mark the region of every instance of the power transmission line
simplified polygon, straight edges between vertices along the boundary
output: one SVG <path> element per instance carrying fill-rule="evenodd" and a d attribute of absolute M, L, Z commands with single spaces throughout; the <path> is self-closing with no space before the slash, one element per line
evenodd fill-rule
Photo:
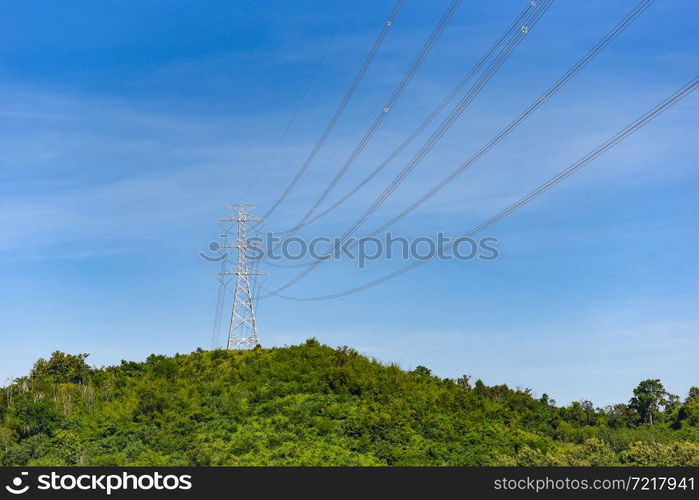
<path fill-rule="evenodd" d="M 407 86 L 419 69 L 425 59 L 455 14 L 462 0 L 451 0 L 449 5 L 418 53 L 415 57 L 382 109 L 355 148 L 327 186 L 305 214 L 289 232 L 289 236 L 296 232 L 312 215 L 350 168 L 372 138 L 402 94 Z"/>
<path fill-rule="evenodd" d="M 413 170 L 460 115 L 465 108 L 476 96 L 484 86 L 507 59 L 512 52 L 551 5 L 554 0 L 544 0 L 517 35 L 491 64 L 481 77 L 461 100 L 404 168 L 396 175 L 387 188 L 342 235 L 337 241 L 335 247 L 328 253 L 308 265 L 306 269 L 290 281 L 274 292 L 280 292 L 301 280 L 321 263 L 326 261 L 348 237 L 372 215 Z"/>
<path fill-rule="evenodd" d="M 371 233 L 373 235 L 397 221 L 445 186 L 482 156 L 520 124 L 550 97 L 554 94 L 614 39 L 644 11 L 652 4 L 654 0 L 643 0 L 619 23 L 540 97 L 522 113 L 474 155 L 451 174 L 444 180 L 389 222 Z M 376 210 L 385 199 L 382 194 L 374 203 L 353 225 L 349 230 L 345 232 L 340 241 L 343 241 Z M 328 259 L 319 260 L 312 263 L 294 279 L 275 291 L 281 291 L 302 279 L 321 263 Z M 411 167 L 410 162 L 394 179 L 388 187 L 394 189 L 406 178 L 406 173 Z"/>
<path fill-rule="evenodd" d="M 339 200 L 328 208 L 305 223 L 300 227 L 307 227 L 336 208 L 353 195 L 365 185 L 393 160 L 417 137 L 426 129 L 429 125 L 463 89 L 463 88 L 472 78 L 488 61 L 497 50 L 501 48 L 506 41 L 511 40 L 515 33 L 520 31 L 528 13 L 538 5 L 535 1 L 530 1 L 487 51 L 475 64 L 440 103 L 422 122 L 390 155 L 356 186 Z M 308 266 L 309 262 L 286 264 L 275 263 L 268 261 L 268 264 L 276 267 L 297 268 Z M 291 232 L 300 228 L 297 227 L 284 231 L 274 233 L 288 237 Z"/>
<path fill-rule="evenodd" d="M 221 274 L 226 270 L 226 265 L 227 257 L 221 256 L 223 257 L 219 272 L 219 286 L 215 306 L 214 321 L 213 319 L 212 333 L 211 348 L 217 348 L 220 336 L 220 331 L 222 319 L 223 307 L 225 303 L 225 293 L 227 288 L 227 284 Z"/>
<path fill-rule="evenodd" d="M 390 90 L 382 97 L 377 105 L 371 108 L 371 110 L 365 119 L 361 121 L 353 131 L 351 135 L 331 154 L 329 159 L 325 162 L 324 167 L 345 148 L 364 126 L 371 122 L 371 118 L 379 109 L 383 108 L 383 104 L 390 94 Z M 308 262 L 286 263 L 276 263 L 269 260 L 265 260 L 266 265 L 282 268 L 298 268 L 303 267 L 308 264 Z M 256 233 L 260 232 L 263 226 L 255 227 Z M 274 233 L 278 235 L 285 235 L 289 233 L 288 232 Z"/>
<path fill-rule="evenodd" d="M 347 106 L 373 60 L 381 45 L 388 34 L 392 26 L 394 21 L 403 5 L 406 0 L 397 0 L 387 20 L 380 31 L 369 53 L 358 71 L 335 112 L 326 126 L 321 135 L 301 166 L 288 185 L 262 218 L 267 219 L 275 211 L 288 195 L 301 178 L 315 158 Z"/>
<path fill-rule="evenodd" d="M 476 73 L 483 67 L 497 50 L 501 48 L 506 41 L 511 38 L 515 31 L 519 31 L 527 14 L 536 6 L 536 2 L 530 2 L 527 6 L 507 28 L 494 43 L 457 84 L 404 141 L 387 156 L 385 160 L 381 163 L 353 188 L 330 206 L 307 221 L 302 227 L 306 227 L 312 224 L 337 208 L 359 191 L 405 150 L 459 94 Z M 286 234 L 292 231 L 288 230 L 282 233 Z"/>
<path fill-rule="evenodd" d="M 222 247 L 228 243 L 230 228 L 226 225 L 219 222 L 219 226 L 221 229 L 219 236 L 219 241 L 216 248 L 219 254 L 221 261 L 218 277 L 219 284 L 218 291 L 215 303 L 215 310 L 212 331 L 211 348 L 218 348 L 224 307 L 227 288 L 229 281 L 223 273 L 227 268 L 228 260 L 228 256 L 222 248 Z"/>
<path fill-rule="evenodd" d="M 539 97 L 523 112 L 513 120 L 478 151 L 449 175 L 393 218 L 375 230 L 371 234 L 379 233 L 413 211 L 432 197 L 474 164 L 531 115 L 580 71 L 646 10 L 655 0 L 644 0 L 632 11 L 602 39 L 581 59 Z"/>
<path fill-rule="evenodd" d="M 248 187 L 239 198 L 244 199 L 259 181 L 267 170 L 276 156 L 280 148 L 292 126 L 295 122 L 299 112 L 311 88 L 315 82 L 322 64 L 325 60 L 331 46 L 335 39 L 340 26 L 346 5 L 346 2 L 343 6 L 339 17 L 319 61 L 316 66 L 308 83 L 292 114 L 292 115 L 275 146 L 272 152 L 264 164 Z"/>
<path fill-rule="evenodd" d="M 699 76 L 694 79 L 626 127 L 589 153 L 514 203 L 502 210 L 492 217 L 463 234 L 459 237 L 472 237 L 505 218 L 558 184 L 600 156 L 653 119 L 687 96 L 699 86 Z M 383 283 L 408 272 L 427 262 L 427 260 L 416 261 L 382 277 L 353 288 L 333 294 L 315 297 L 292 297 L 280 294 L 271 290 L 268 294 L 295 301 L 313 301 L 333 299 L 360 292 Z M 457 239 L 451 245 L 449 249 L 453 251 Z"/>

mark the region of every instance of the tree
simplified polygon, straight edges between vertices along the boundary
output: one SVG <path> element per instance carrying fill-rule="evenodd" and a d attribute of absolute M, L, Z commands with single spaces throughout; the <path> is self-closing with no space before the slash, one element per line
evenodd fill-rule
<path fill-rule="evenodd" d="M 639 420 L 639 413 L 625 404 L 616 404 L 607 407 L 605 412 L 607 419 L 607 426 L 613 429 L 632 428 Z"/>
<path fill-rule="evenodd" d="M 688 396 L 685 402 L 689 402 L 690 400 L 699 401 L 699 387 L 693 386 L 689 389 L 689 391 Z"/>
<path fill-rule="evenodd" d="M 638 412 L 642 423 L 647 423 L 652 424 L 660 419 L 661 413 L 661 408 L 665 408 L 671 406 L 676 397 L 667 392 L 659 379 L 648 379 L 641 382 L 633 391 L 634 395 L 629 402 L 629 407 Z"/>
<path fill-rule="evenodd" d="M 556 401 L 555 400 L 550 398 L 548 394 L 544 393 L 540 398 L 539 401 L 543 404 L 548 406 L 555 407 L 556 403 Z"/>
<path fill-rule="evenodd" d="M 456 384 L 460 387 L 465 390 L 471 390 L 471 382 L 470 384 L 471 376 L 469 375 L 463 375 L 456 380 Z"/>
<path fill-rule="evenodd" d="M 699 387 L 691 387 L 688 396 L 678 410 L 675 416 L 672 426 L 676 429 L 681 428 L 683 423 L 689 426 L 699 426 Z"/>
<path fill-rule="evenodd" d="M 11 445 L 15 443 L 16 434 L 10 429 L 4 426 L 0 426 L 0 454 L 2 454 L 8 450 Z"/>
<path fill-rule="evenodd" d="M 25 395 L 18 399 L 14 406 L 13 410 L 14 416 L 17 420 L 17 429 L 22 437 L 27 437 L 42 433 L 47 434 L 51 434 L 59 425 L 61 421 L 61 417 L 52 400 L 44 399 L 35 400 Z"/>
<path fill-rule="evenodd" d="M 431 370 L 428 368 L 421 365 L 419 365 L 411 372 L 419 376 L 431 376 Z"/>
<path fill-rule="evenodd" d="M 583 400 L 581 401 L 574 401 L 562 411 L 563 418 L 567 421 L 579 426 L 590 425 L 595 425 L 597 416 L 593 403 L 587 400 Z"/>
<path fill-rule="evenodd" d="M 37 361 L 34 366 L 31 373 L 31 379 L 36 380 L 45 381 L 51 383 L 74 383 L 85 384 L 91 372 L 90 368 L 85 361 L 89 354 L 70 355 L 59 351 L 54 351 L 48 361 L 42 358 Z"/>

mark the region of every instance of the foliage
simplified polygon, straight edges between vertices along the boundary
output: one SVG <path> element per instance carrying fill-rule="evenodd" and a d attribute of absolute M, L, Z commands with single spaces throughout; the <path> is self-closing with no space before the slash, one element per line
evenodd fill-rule
<path fill-rule="evenodd" d="M 675 404 L 676 397 L 666 392 L 659 379 L 648 379 L 641 382 L 633 391 L 634 395 L 629 404 L 629 407 L 637 412 L 640 416 L 642 423 L 646 423 L 653 424 L 662 418 L 661 408 L 670 409 Z"/>
<path fill-rule="evenodd" d="M 55 465 L 133 466 L 148 465 L 354 465 L 358 466 L 463 465 L 699 465 L 699 389 L 693 387 L 684 403 L 666 392 L 658 380 L 642 381 L 628 405 L 620 404 L 602 410 L 583 400 L 560 408 L 546 395 L 535 399 L 530 390 L 512 389 L 504 385 L 490 386 L 467 375 L 454 380 L 435 377 L 428 368 L 420 366 L 410 372 L 366 358 L 347 346 L 335 350 L 312 339 L 300 346 L 246 351 L 201 351 L 169 357 L 154 354 L 141 363 L 123 361 L 117 366 L 95 369 L 86 365 L 87 354 L 72 355 L 56 352 L 47 360 L 38 360 L 30 375 L 0 390 L 0 463 L 8 466 Z"/>
<path fill-rule="evenodd" d="M 69 355 L 56 350 L 48 361 L 42 358 L 36 362 L 32 370 L 30 377 L 34 384 L 43 382 L 48 383 L 85 383 L 91 372 L 90 368 L 85 361 L 89 354 Z"/>

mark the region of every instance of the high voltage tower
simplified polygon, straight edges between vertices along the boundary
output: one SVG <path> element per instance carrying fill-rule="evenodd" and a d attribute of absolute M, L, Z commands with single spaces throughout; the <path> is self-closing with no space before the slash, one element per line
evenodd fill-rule
<path fill-rule="evenodd" d="M 237 255 L 236 264 L 233 269 L 224 269 L 219 273 L 224 281 L 226 276 L 235 276 L 235 286 L 227 344 L 227 349 L 253 349 L 259 344 L 259 338 L 255 314 L 255 298 L 251 281 L 251 276 L 257 276 L 266 274 L 257 270 L 257 266 L 251 266 L 248 260 L 248 250 L 258 247 L 248 240 L 247 234 L 248 224 L 254 222 L 260 222 L 264 219 L 250 215 L 250 210 L 255 206 L 243 204 L 229 205 L 228 208 L 235 211 L 234 215 L 218 219 L 221 224 L 235 223 L 236 229 L 236 238 L 234 243 L 222 244 L 219 248 L 226 248 L 235 249 Z"/>

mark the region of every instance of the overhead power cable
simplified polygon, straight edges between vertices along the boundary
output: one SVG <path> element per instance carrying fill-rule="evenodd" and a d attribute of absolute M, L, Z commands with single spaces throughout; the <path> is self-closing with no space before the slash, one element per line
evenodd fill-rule
<path fill-rule="evenodd" d="M 371 233 L 372 235 L 380 232 L 391 226 L 426 202 L 474 164 L 507 136 L 531 115 L 580 71 L 631 24 L 652 4 L 655 0 L 643 0 L 618 24 L 572 67 L 524 111 L 514 119 L 479 150 L 449 175 L 393 218 L 379 227 Z"/>
<path fill-rule="evenodd" d="M 309 92 L 316 80 L 320 70 L 335 39 L 343 18 L 345 3 L 342 8 L 338 19 L 327 43 L 307 85 L 296 106 L 289 121 L 283 131 L 273 150 L 262 167 L 247 188 L 240 197 L 241 200 L 245 198 L 259 181 L 275 159 L 280 148 L 287 136 L 292 126 L 295 122 L 301 108 L 304 103 Z"/>
<path fill-rule="evenodd" d="M 301 178 L 315 158 L 350 101 L 360 83 L 392 26 L 394 21 L 406 0 L 396 0 L 388 19 L 384 24 L 373 44 L 369 53 L 366 57 L 333 115 L 323 131 L 320 137 L 290 182 L 281 194 L 264 215 L 263 218 L 268 219 L 271 214 L 275 211 L 288 195 Z"/>
<path fill-rule="evenodd" d="M 306 227 L 314 223 L 340 206 L 360 190 L 406 149 L 462 91 L 465 86 L 483 67 L 500 48 L 513 36 L 515 32 L 520 30 L 526 15 L 536 6 L 536 2 L 529 2 L 519 15 L 506 29 L 486 52 L 474 65 L 449 93 L 430 113 L 406 139 L 387 156 L 385 160 L 372 170 L 363 180 L 330 206 L 307 221 L 302 227 Z M 286 234 L 292 230 L 283 232 Z"/>
<path fill-rule="evenodd" d="M 404 91 L 455 14 L 462 0 L 452 0 L 429 36 L 411 63 L 400 81 L 386 102 L 384 106 L 379 112 L 371 125 L 349 156 L 330 182 L 305 214 L 292 229 L 288 231 L 290 237 L 303 226 L 347 172 L 375 134 Z"/>
<path fill-rule="evenodd" d="M 414 209 L 449 183 L 481 157 L 520 124 L 575 75 L 642 13 L 652 4 L 654 0 L 642 0 L 635 8 L 554 84 L 522 113 L 474 155 L 445 179 L 393 219 L 371 233 L 373 235 L 385 229 Z M 388 190 L 384 192 L 341 238 L 340 244 L 379 207 L 387 197 L 402 181 L 406 176 L 406 171 L 412 167 L 409 163 L 396 177 L 389 186 Z M 309 264 L 307 268 L 291 281 L 276 291 L 280 291 L 297 282 L 309 273 L 322 262 L 327 261 L 327 256 Z"/>
<path fill-rule="evenodd" d="M 219 341 L 221 330 L 222 319 L 225 302 L 228 281 L 222 273 L 227 270 L 228 256 L 222 248 L 222 245 L 227 244 L 228 240 L 229 231 L 227 227 L 219 222 L 219 226 L 221 230 L 219 237 L 219 242 L 217 248 L 221 260 L 218 278 L 219 283 L 217 297 L 215 303 L 215 310 L 212 328 L 211 348 L 219 348 Z"/>
<path fill-rule="evenodd" d="M 380 99 L 377 105 L 371 108 L 371 110 L 367 116 L 354 130 L 348 139 L 333 152 L 329 160 L 325 162 L 326 165 L 344 149 L 359 132 L 362 129 L 371 122 L 371 119 L 378 110 L 383 108 L 383 104 L 390 94 L 390 90 Z M 303 267 L 309 263 L 307 262 L 285 263 L 278 262 L 280 263 L 274 262 L 265 255 L 264 257 L 265 265 L 282 268 L 298 268 Z M 254 228 L 256 235 L 259 235 L 265 224 L 263 223 Z M 274 233 L 279 236 L 288 234 L 288 231 L 286 232 Z"/>
<path fill-rule="evenodd" d="M 301 228 L 309 226 L 332 211 L 346 201 L 378 174 L 407 148 L 413 140 L 417 138 L 430 124 L 461 92 L 465 86 L 473 77 L 507 41 L 511 40 L 515 33 L 520 31 L 528 13 L 536 6 L 536 2 L 530 1 L 493 44 L 439 104 L 420 124 L 391 154 L 357 185 L 335 203 L 300 226 L 279 232 L 274 234 L 288 238 L 294 232 Z M 267 264 L 275 267 L 296 268 L 308 266 L 308 262 L 289 264 L 276 263 L 266 260 Z"/>
<path fill-rule="evenodd" d="M 462 238 L 475 236 L 491 226 L 504 219 L 581 169 L 678 102 L 685 98 L 699 86 L 699 76 L 694 79 L 609 139 L 589 153 L 514 203 L 508 206 L 487 220 L 461 235 Z M 276 292 L 270 292 L 270 294 L 291 300 L 300 301 L 315 301 L 332 299 L 360 292 L 388 281 L 412 270 L 429 261 L 427 260 L 419 260 L 404 266 L 397 270 L 382 277 L 353 288 L 333 294 L 315 297 L 293 297 L 280 294 Z M 458 238 L 449 246 L 450 251 L 454 250 Z"/>
<path fill-rule="evenodd" d="M 460 115 L 468 104 L 477 96 L 480 91 L 502 65 L 526 35 L 551 5 L 554 0 L 543 0 L 536 11 L 534 11 L 518 34 L 503 50 L 479 79 L 465 95 L 420 149 L 407 164 L 395 177 L 386 189 L 343 234 L 336 242 L 334 248 L 324 255 L 310 263 L 299 275 L 275 291 L 280 292 L 298 282 L 306 276 L 321 263 L 327 261 L 353 232 L 367 220 L 405 179 L 434 146 L 441 137 Z"/>
<path fill-rule="evenodd" d="M 223 309 L 225 302 L 225 294 L 227 287 L 221 280 L 218 288 L 218 292 L 215 304 L 215 311 L 212 329 L 212 334 L 211 347 L 213 348 L 217 347 L 220 336 L 220 332 L 222 320 Z M 220 272 L 225 271 L 225 259 L 220 268 Z"/>

